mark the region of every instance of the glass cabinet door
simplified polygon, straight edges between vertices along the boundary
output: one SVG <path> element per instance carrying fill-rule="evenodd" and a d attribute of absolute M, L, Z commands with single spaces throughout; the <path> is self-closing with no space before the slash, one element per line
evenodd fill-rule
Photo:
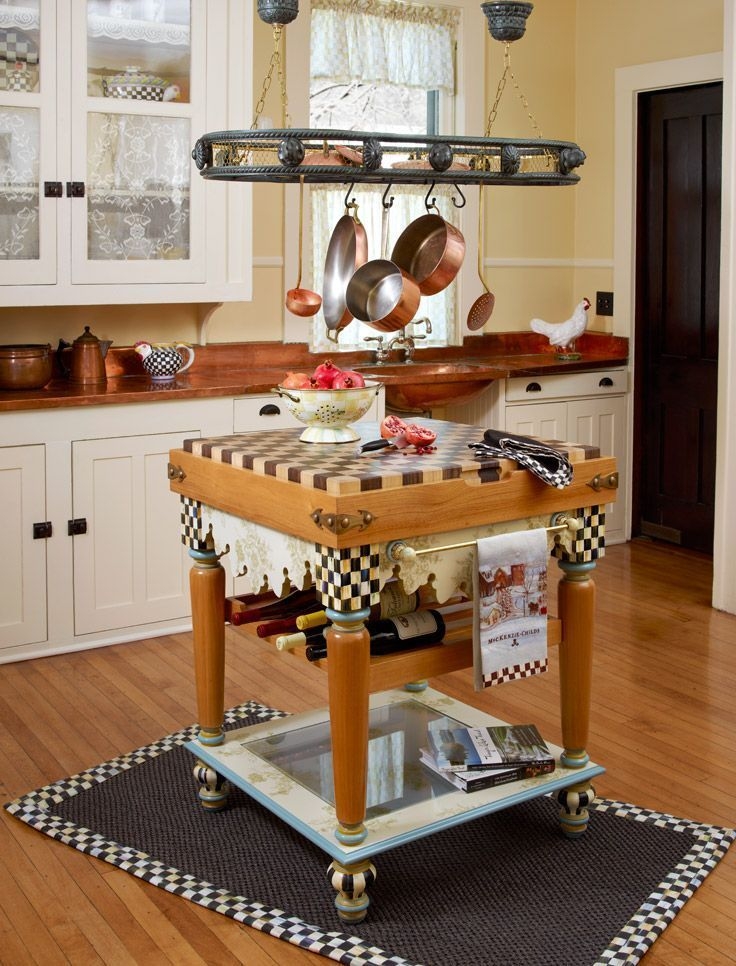
<path fill-rule="evenodd" d="M 194 177 L 190 149 L 203 126 L 204 62 L 204 3 L 200 0 L 87 0 L 73 9 L 73 41 L 77 51 L 72 63 L 72 172 L 83 183 L 72 187 L 72 282 L 204 281 L 200 185 Z"/>
<path fill-rule="evenodd" d="M 53 203 L 44 203 L 43 179 L 53 179 L 53 124 L 54 84 L 49 72 L 55 69 L 53 19 L 42 20 L 41 0 L 0 0 L 0 282 L 55 282 L 56 244 L 56 210 Z M 47 190 L 52 198 L 59 188 L 50 184 Z M 48 146 L 50 154 L 42 152 L 42 143 Z M 49 160 L 42 171 L 42 158 Z M 47 45 L 52 52 L 46 57 Z M 41 61 L 42 39 L 44 56 Z"/>

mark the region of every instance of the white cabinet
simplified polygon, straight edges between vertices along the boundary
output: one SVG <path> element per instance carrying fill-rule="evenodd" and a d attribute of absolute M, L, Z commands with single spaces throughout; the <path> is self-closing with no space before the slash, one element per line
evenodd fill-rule
<path fill-rule="evenodd" d="M 5 305 L 86 304 L 243 300 L 251 298 L 250 186 L 205 183 L 190 157 L 196 138 L 205 131 L 243 126 L 250 101 L 252 6 L 239 0 L 126 0 L 0 0 L 0 38 L 20 59 L 20 70 L 0 70 L 0 277 Z"/>
<path fill-rule="evenodd" d="M 188 570 L 191 562 L 176 537 L 180 527 L 180 503 L 170 495 L 166 476 L 169 450 L 180 446 L 183 438 L 199 436 L 199 430 L 190 429 L 185 432 L 72 441 L 73 519 L 77 528 L 85 530 L 73 539 L 75 635 L 79 635 L 185 617 L 189 614 Z"/>
<path fill-rule="evenodd" d="M 1 438 L 10 445 L 0 447 L 0 496 L 3 501 L 7 541 L 0 592 L 0 662 L 186 630 L 190 625 L 188 574 L 191 562 L 180 540 L 180 499 L 170 491 L 167 470 L 169 449 L 179 447 L 185 438 L 232 433 L 232 398 L 0 414 Z M 35 532 L 35 524 L 51 525 L 51 535 Z"/>
<path fill-rule="evenodd" d="M 628 372 L 625 368 L 612 369 L 528 377 L 517 377 L 496 382 L 481 396 L 467 405 L 448 408 L 446 418 L 467 422 L 485 428 L 504 429 L 514 433 L 547 439 L 581 443 L 599 447 L 602 454 L 616 456 L 619 475 L 619 485 L 616 503 L 606 505 L 606 536 L 609 543 L 623 542 L 626 538 L 626 525 L 628 502 L 627 417 Z M 598 499 L 605 500 L 605 490 Z"/>
<path fill-rule="evenodd" d="M 3 575 L 0 581 L 0 640 L 5 647 L 11 648 L 27 643 L 43 642 L 47 635 L 46 612 L 46 540 L 40 535 L 34 539 L 34 527 L 46 521 L 45 478 L 45 446 L 39 445 L 0 447 L 0 504 L 3 509 L 4 524 Z"/>

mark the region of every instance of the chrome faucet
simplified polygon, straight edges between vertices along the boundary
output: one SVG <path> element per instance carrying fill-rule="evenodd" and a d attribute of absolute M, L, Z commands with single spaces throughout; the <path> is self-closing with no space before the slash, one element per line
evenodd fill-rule
<path fill-rule="evenodd" d="M 384 346 L 384 336 L 380 336 L 376 337 L 365 337 L 364 342 L 377 342 L 378 344 L 375 350 L 375 365 L 383 365 L 387 358 L 390 350 L 389 347 Z"/>
<path fill-rule="evenodd" d="M 387 348 L 388 353 L 397 346 L 404 349 L 404 360 L 406 364 L 412 364 L 415 350 L 415 341 L 426 339 L 428 334 L 432 331 L 431 323 L 429 318 L 425 317 L 412 323 L 414 326 L 424 323 L 427 332 L 419 334 L 407 335 L 405 328 L 401 330 L 401 334 L 390 341 Z"/>

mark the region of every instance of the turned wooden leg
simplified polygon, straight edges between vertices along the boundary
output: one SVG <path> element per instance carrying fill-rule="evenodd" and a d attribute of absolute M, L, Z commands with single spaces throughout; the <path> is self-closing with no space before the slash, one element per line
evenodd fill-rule
<path fill-rule="evenodd" d="M 562 732 L 564 751 L 560 761 L 568 767 L 584 767 L 589 760 L 586 748 L 588 737 L 591 691 L 595 596 L 595 585 L 590 575 L 596 564 L 592 562 L 576 563 L 560 560 L 559 565 L 565 574 L 558 586 L 558 605 L 562 626 L 562 641 L 560 645 L 560 687 Z"/>
<path fill-rule="evenodd" d="M 363 841 L 367 834 L 364 823 L 366 806 L 368 745 L 370 639 L 363 622 L 370 612 L 366 610 L 344 613 L 328 609 L 327 614 L 332 623 L 326 633 L 329 658 L 327 663 L 335 801 L 337 824 L 335 835 L 342 844 L 353 845 Z"/>
<path fill-rule="evenodd" d="M 377 873 L 373 864 L 367 859 L 354 864 L 343 865 L 335 859 L 328 868 L 328 879 L 339 894 L 335 897 L 335 903 L 340 919 L 346 922 L 360 922 L 365 918 L 369 902 L 365 890 L 375 881 Z"/>
<path fill-rule="evenodd" d="M 203 745 L 217 745 L 223 743 L 225 628 L 225 574 L 215 551 L 199 551 L 191 549 L 193 564 L 190 574 L 190 589 L 192 613 L 194 660 L 199 723 L 200 727 L 198 739 Z"/>

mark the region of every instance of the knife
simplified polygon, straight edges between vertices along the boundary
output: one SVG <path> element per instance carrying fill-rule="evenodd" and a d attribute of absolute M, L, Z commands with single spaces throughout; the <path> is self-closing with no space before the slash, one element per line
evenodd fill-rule
<path fill-rule="evenodd" d="M 393 439 L 387 439 L 381 438 L 375 440 L 369 441 L 361 445 L 359 452 L 364 453 L 375 451 L 388 447 L 395 447 L 395 443 Z"/>

